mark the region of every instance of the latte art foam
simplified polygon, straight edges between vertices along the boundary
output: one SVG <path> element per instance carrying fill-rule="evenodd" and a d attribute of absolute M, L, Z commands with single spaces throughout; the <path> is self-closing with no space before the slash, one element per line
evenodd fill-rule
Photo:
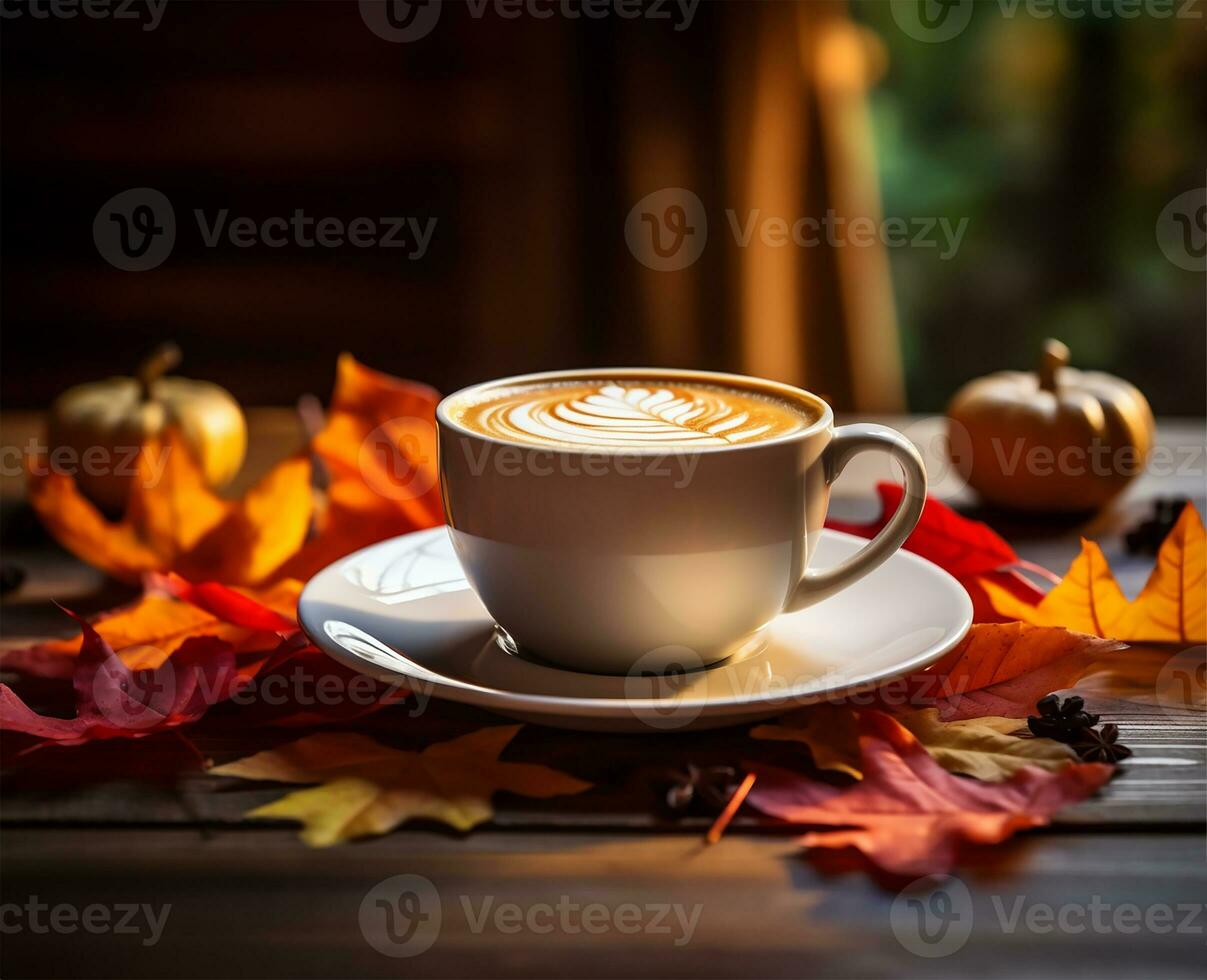
<path fill-rule="evenodd" d="M 606 448 L 721 447 L 761 441 L 803 430 L 816 421 L 817 414 L 774 396 L 741 389 L 657 379 L 573 382 L 515 388 L 486 393 L 484 399 L 453 408 L 453 419 L 473 431 L 505 440 L 540 446 L 562 445 Z"/>

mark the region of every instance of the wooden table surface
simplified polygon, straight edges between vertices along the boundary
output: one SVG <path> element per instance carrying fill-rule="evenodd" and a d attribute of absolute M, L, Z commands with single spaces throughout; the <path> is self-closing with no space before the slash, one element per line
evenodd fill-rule
<path fill-rule="evenodd" d="M 258 786 L 218 788 L 212 776 L 168 782 L 79 771 L 56 781 L 7 778 L 0 806 L 0 972 L 3 976 L 592 977 L 937 977 L 1200 977 L 1207 947 L 1207 730 L 1202 713 L 1151 711 L 1122 719 L 1137 756 L 1100 797 L 1071 809 L 1051 827 L 972 856 L 959 872 L 947 933 L 918 942 L 916 908 L 862 875 L 825 875 L 803 860 L 791 837 L 738 824 L 717 846 L 702 846 L 699 821 L 678 825 L 618 808 L 501 808 L 497 823 L 467 836 L 414 828 L 341 848 L 309 851 L 287 827 L 238 822 L 246 807 L 280 794 Z M 985 514 L 1023 556 L 1062 573 L 1077 551 L 1079 533 L 1098 538 L 1128 592 L 1140 588 L 1152 560 L 1126 556 L 1120 532 L 1144 517 L 1155 497 L 1188 496 L 1204 511 L 1207 438 L 1202 420 L 1165 422 L 1159 436 L 1172 461 L 1168 471 L 1142 476 L 1115 508 L 1088 524 L 1024 524 Z M 20 500 L 20 476 L 0 470 L 0 505 L 4 558 L 26 568 L 28 582 L 3 602 L 0 633 L 7 647 L 65 630 L 50 597 L 92 613 L 131 596 L 47 541 Z M 517 749 L 620 784 L 651 750 L 650 736 L 577 736 L 529 726 L 517 740 Z M 415 932 L 434 941 L 422 954 L 396 959 L 374 948 L 398 939 L 378 933 L 375 885 L 400 874 L 427 880 Z M 262 411 L 252 415 L 253 447 L 248 479 L 301 441 L 290 412 Z M 874 514 L 873 482 L 893 475 L 871 456 L 853 462 L 836 489 L 835 511 L 848 519 Z M 903 429 L 925 450 L 938 495 L 963 508 L 972 502 L 941 462 L 937 419 L 885 419 Z M 0 419 L 0 445 L 21 447 L 37 428 L 36 417 L 11 414 Z M 686 757 L 737 736 L 722 732 L 674 736 Z M 90 906 L 126 927 L 86 930 L 77 920 Z M 125 757 L 154 771 L 158 750 L 129 742 Z M 472 712 L 450 710 L 431 725 L 476 723 Z M 205 751 L 233 750 L 218 740 Z"/>

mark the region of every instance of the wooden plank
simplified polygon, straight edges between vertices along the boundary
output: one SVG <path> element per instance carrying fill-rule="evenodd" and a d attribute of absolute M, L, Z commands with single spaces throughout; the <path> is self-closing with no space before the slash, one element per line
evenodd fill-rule
<path fill-rule="evenodd" d="M 662 803 L 671 772 L 694 765 L 729 765 L 739 770 L 747 760 L 810 772 L 807 751 L 795 744 L 748 739 L 746 727 L 674 735 L 613 735 L 569 732 L 528 725 L 505 751 L 508 760 L 542 763 L 572 773 L 595 784 L 588 793 L 541 802 L 502 794 L 496 802 L 495 826 L 521 828 L 633 829 L 703 833 L 713 814 L 705 808 L 672 814 Z M 6 824 L 123 825 L 239 824 L 245 812 L 285 795 L 289 786 L 213 777 L 198 770 L 194 757 L 174 736 L 166 735 L 131 743 L 108 743 L 67 750 L 44 749 L 39 757 L 20 760 L 8 774 L 0 821 Z M 1099 705 L 1091 698 L 1089 707 L 1120 723 L 1124 739 L 1134 751 L 1117 778 L 1093 798 L 1056 814 L 1055 823 L 1066 828 L 1093 826 L 1201 827 L 1207 819 L 1207 730 L 1201 710 L 1180 712 L 1114 701 Z M 386 744 L 413 749 L 487 725 L 508 722 L 482 710 L 432 700 L 418 715 L 405 705 L 369 717 L 356 725 Z M 203 755 L 219 764 L 310 734 L 312 730 L 289 729 L 240 731 L 236 714 L 218 710 L 188 733 Z M 735 831 L 776 834 L 784 832 L 746 811 L 733 822 Z"/>
<path fill-rule="evenodd" d="M 793 841 L 730 836 L 711 848 L 689 837 L 574 833 L 479 833 L 469 837 L 420 832 L 377 839 L 349 848 L 313 852 L 282 831 L 64 831 L 9 829 L 5 835 L 3 902 L 25 906 L 32 895 L 48 905 L 149 904 L 158 918 L 170 903 L 158 943 L 142 945 L 152 934 L 36 933 L 26 927 L 5 936 L 0 963 L 5 976 L 148 976 L 685 977 L 1017 977 L 1021 976 L 1186 977 L 1201 975 L 1207 866 L 1198 834 L 1032 834 L 976 856 L 960 874 L 970 893 L 953 910 L 972 925 L 966 944 L 955 934 L 944 957 L 922 958 L 904 948 L 892 926 L 909 937 L 909 909 L 893 911 L 896 894 L 859 875 L 827 877 L 800 859 Z M 369 944 L 391 942 L 370 891 L 394 875 L 422 876 L 419 912 L 440 915 L 427 950 L 409 959 L 388 958 Z M 1141 911 L 1184 908 L 1163 933 L 1114 919 L 1130 902 Z M 1031 908 L 1064 910 L 1069 929 L 1026 926 Z M 581 908 L 594 904 L 591 932 L 585 930 Z M 1099 905 L 1102 928 L 1093 928 L 1091 902 Z"/>

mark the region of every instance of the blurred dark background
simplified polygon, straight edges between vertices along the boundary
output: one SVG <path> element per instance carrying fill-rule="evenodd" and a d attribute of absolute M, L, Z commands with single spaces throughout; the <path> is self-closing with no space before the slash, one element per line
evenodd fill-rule
<path fill-rule="evenodd" d="M 570 366 L 651 363 L 744 371 L 808 385 L 846 409 L 935 411 L 970 376 L 1005 367 L 1030 367 L 1043 336 L 1064 338 L 1079 365 L 1112 370 L 1140 385 L 1158 413 L 1203 414 L 1207 357 L 1205 291 L 1194 239 L 1185 269 L 1162 246 L 1161 216 L 1173 200 L 1204 185 L 1207 163 L 1207 9 L 1171 5 L 1187 16 L 1101 16 L 1031 15 L 1026 4 L 976 3 L 956 36 L 937 42 L 889 2 L 598 2 L 587 17 L 580 3 L 474 4 L 445 0 L 424 36 L 397 40 L 431 12 L 405 3 L 374 11 L 353 0 L 186 2 L 112 4 L 108 16 L 47 14 L 47 4 L 6 1 L 0 31 L 2 406 L 39 409 L 68 384 L 132 370 L 143 352 L 169 337 L 185 348 L 184 374 L 224 383 L 246 404 L 289 404 L 306 391 L 328 394 L 337 353 L 347 349 L 372 366 L 450 389 L 495 375 Z M 193 211 L 222 212 L 235 218 L 372 218 L 436 219 L 427 251 L 375 247 L 205 243 Z M 821 215 L 831 208 L 841 215 L 903 218 L 912 234 L 941 219 L 966 230 L 951 256 L 935 244 L 872 246 L 738 244 L 734 222 Z M 93 220 L 115 194 L 142 186 L 163 192 L 175 211 L 176 243 L 162 264 L 141 273 L 116 268 L 97 250 Z M 672 272 L 652 268 L 626 242 L 626 218 L 642 198 L 667 187 L 691 190 L 707 214 L 707 243 L 696 261 Z"/>

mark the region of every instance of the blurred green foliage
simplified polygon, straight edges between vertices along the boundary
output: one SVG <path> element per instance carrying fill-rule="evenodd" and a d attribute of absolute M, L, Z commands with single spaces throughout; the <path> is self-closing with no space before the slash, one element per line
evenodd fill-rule
<path fill-rule="evenodd" d="M 1157 218 L 1174 197 L 1207 183 L 1207 3 L 1196 6 L 1202 17 L 1121 17 L 1111 0 L 1060 5 L 990 0 L 976 3 L 966 29 L 948 41 L 926 44 L 903 31 L 887 1 L 852 2 L 854 17 L 874 31 L 887 47 L 888 71 L 872 91 L 872 109 L 886 216 L 968 218 L 968 229 L 957 254 L 944 262 L 933 248 L 890 249 L 912 410 L 938 411 L 965 380 L 997 369 L 1030 367 L 1045 336 L 1057 336 L 1071 347 L 1076 365 L 1115 372 L 1142 387 L 1158 413 L 1202 415 L 1207 397 L 1207 285 L 1204 274 L 1178 268 L 1159 249 Z"/>

